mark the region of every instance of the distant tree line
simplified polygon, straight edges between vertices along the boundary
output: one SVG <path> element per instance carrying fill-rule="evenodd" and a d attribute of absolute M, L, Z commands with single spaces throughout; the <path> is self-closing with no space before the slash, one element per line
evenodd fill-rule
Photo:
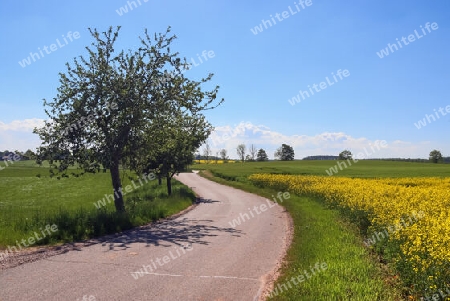
<path fill-rule="evenodd" d="M 36 158 L 36 154 L 32 151 L 29 148 L 26 152 L 22 152 L 17 150 L 13 151 L 6 150 L 4 151 L 0 151 L 0 161 L 4 161 L 9 160 L 15 155 L 16 155 L 15 158 L 21 158 L 18 160 L 35 160 Z"/>
<path fill-rule="evenodd" d="M 369 158 L 363 160 L 370 160 L 391 161 L 413 162 L 426 163 L 450 163 L 450 157 L 443 157 L 439 150 L 434 150 L 430 152 L 428 159 L 418 158 Z M 353 158 L 351 151 L 347 150 L 343 150 L 338 156 L 328 155 L 322 155 L 308 156 L 303 158 L 302 160 L 348 160 Z"/>
<path fill-rule="evenodd" d="M 236 148 L 236 153 L 239 161 L 244 162 L 262 162 L 269 161 L 269 159 L 266 151 L 262 148 L 258 149 L 253 143 L 248 147 L 244 144 L 239 144 Z M 226 163 L 228 162 L 229 158 L 227 154 L 227 150 L 223 149 L 214 156 L 208 142 L 206 143 L 203 149 L 203 154 L 197 153 L 194 158 L 197 160 L 204 160 L 208 163 L 213 161 L 222 160 Z M 274 156 L 277 160 L 286 161 L 294 160 L 294 151 L 292 147 L 286 144 L 282 144 L 275 152 Z"/>
<path fill-rule="evenodd" d="M 249 148 L 249 152 L 250 153 L 246 154 L 246 148 L 245 144 L 239 144 L 236 149 L 238 156 L 242 162 L 256 162 L 254 161 L 260 162 L 269 161 L 266 151 L 262 148 L 258 150 L 252 143 Z M 279 160 L 285 161 L 294 160 L 294 151 L 292 147 L 286 144 L 282 144 L 282 146 L 275 151 L 274 157 Z"/>
<path fill-rule="evenodd" d="M 325 155 L 317 155 L 313 156 L 308 156 L 303 158 L 302 160 L 336 160 L 340 157 L 339 156 Z"/>

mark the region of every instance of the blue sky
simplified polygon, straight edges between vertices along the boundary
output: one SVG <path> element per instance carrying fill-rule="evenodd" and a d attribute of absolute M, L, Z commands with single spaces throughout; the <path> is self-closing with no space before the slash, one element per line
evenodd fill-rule
<path fill-rule="evenodd" d="M 169 25 L 178 38 L 172 47 L 183 57 L 196 59 L 205 50 L 214 52 L 214 56 L 188 71 L 185 75 L 197 79 L 211 72 L 215 74 L 213 83 L 221 86 L 219 97 L 225 98 L 224 104 L 205 114 L 216 129 L 209 141 L 215 151 L 225 147 L 231 157 L 236 157 L 235 147 L 240 143 L 266 149 L 269 156 L 283 143 L 293 145 L 297 158 L 322 154 L 335 155 L 347 147 L 355 154 L 381 140 L 385 140 L 388 146 L 372 153 L 371 157 L 427 157 L 431 149 L 439 149 L 444 156 L 450 156 L 450 143 L 445 134 L 450 124 L 450 114 L 445 109 L 450 103 L 449 67 L 450 39 L 450 1 L 327 1 L 323 0 L 299 1 L 232 1 L 219 0 L 199 1 L 125 0 L 60 2 L 36 0 L 3 3 L 0 13 L 1 64 L 0 73 L 2 113 L 0 117 L 0 149 L 34 149 L 40 142 L 31 129 L 46 119 L 42 99 L 53 99 L 58 85 L 58 72 L 65 72 L 65 63 L 80 55 L 86 55 L 85 47 L 92 42 L 88 26 L 103 31 L 110 26 L 122 25 L 117 48 L 134 49 L 145 28 L 152 32 L 164 32 Z M 56 45 L 51 52 L 24 67 L 18 63 L 45 47 L 58 42 L 63 46 Z M 315 84 L 318 90 L 293 105 L 288 101 Z M 334 81 L 332 76 L 345 70 L 348 76 Z M 79 32 L 78 39 L 68 40 L 69 33 Z M 390 54 L 380 58 L 382 48 Z M 327 84 L 327 77 L 334 85 Z M 261 30 L 255 34 L 257 25 Z"/>

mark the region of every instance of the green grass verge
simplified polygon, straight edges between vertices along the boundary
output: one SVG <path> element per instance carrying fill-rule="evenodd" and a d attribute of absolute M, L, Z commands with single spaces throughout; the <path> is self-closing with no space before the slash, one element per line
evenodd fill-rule
<path fill-rule="evenodd" d="M 23 239 L 27 240 L 36 233 L 40 234 L 46 225 L 56 225 L 59 230 L 32 244 L 35 245 L 50 244 L 75 241 L 117 232 L 154 221 L 172 215 L 185 209 L 191 205 L 195 199 L 194 193 L 179 182 L 173 179 L 173 192 L 171 196 L 167 196 L 165 180 L 160 187 L 156 181 L 138 183 L 136 175 L 123 171 L 123 187 L 130 184 L 132 180 L 136 183 L 135 188 L 124 196 L 127 213 L 116 214 L 113 202 L 108 202 L 98 210 L 94 204 L 105 197 L 105 194 L 112 194 L 110 173 L 88 174 L 82 176 L 57 179 L 42 175 L 49 169 L 29 165 L 30 163 L 18 162 L 0 172 L 0 249 L 4 249 L 8 246 L 14 246 Z"/>
<path fill-rule="evenodd" d="M 294 224 L 294 235 L 292 244 L 287 254 L 286 263 L 272 293 L 271 300 L 401 300 L 401 294 L 398 284 L 383 265 L 364 247 L 362 238 L 354 225 L 343 219 L 338 211 L 328 208 L 319 200 L 313 198 L 291 195 L 291 198 L 281 203 L 292 216 Z M 272 195 L 278 191 L 254 186 L 249 182 L 241 177 L 239 181 L 232 181 L 217 177 L 208 172 L 201 172 L 202 175 L 217 182 L 239 188 L 272 199 Z M 327 269 L 318 271 L 314 268 L 314 276 L 310 269 L 317 263 L 327 265 Z M 298 278 L 303 274 L 303 278 Z M 301 279 L 305 280 L 299 283 Z"/>

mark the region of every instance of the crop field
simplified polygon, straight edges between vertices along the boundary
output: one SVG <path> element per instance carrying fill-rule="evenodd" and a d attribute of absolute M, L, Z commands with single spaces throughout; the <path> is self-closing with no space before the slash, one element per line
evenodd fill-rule
<path fill-rule="evenodd" d="M 326 171 L 335 166 L 338 161 L 326 160 L 301 160 L 297 161 L 280 161 L 258 162 L 250 162 L 242 163 L 237 161 L 233 164 L 195 164 L 191 165 L 191 169 L 205 169 L 210 170 L 215 173 L 219 173 L 224 176 L 235 177 L 247 177 L 252 174 L 257 173 L 304 175 L 309 175 L 328 176 Z M 338 168 L 338 172 L 333 176 L 360 177 L 450 177 L 450 164 L 417 163 L 413 162 L 382 161 L 374 160 L 360 160 L 350 166 L 347 162 L 347 167 Z"/>
<path fill-rule="evenodd" d="M 234 163 L 238 161 L 230 160 L 225 161 L 223 160 L 215 160 L 213 159 L 209 160 L 205 160 L 201 159 L 203 160 L 194 160 L 194 163 L 197 164 L 221 164 Z"/>
<path fill-rule="evenodd" d="M 178 212 L 190 206 L 195 198 L 195 194 L 173 179 L 173 194 L 169 197 L 166 191 L 165 180 L 160 187 L 156 180 L 150 181 L 139 180 L 136 175 L 126 171 L 122 171 L 122 179 L 123 187 L 130 185 L 131 191 L 124 193 L 125 204 L 128 212 L 122 216 L 116 214 L 112 196 L 113 190 L 109 173 L 87 174 L 78 177 L 72 176 L 65 178 L 50 177 L 47 166 L 39 167 L 32 161 L 20 161 L 0 171 L 0 249 L 15 245 L 22 240 L 32 236 L 35 232 L 40 233 L 45 226 L 54 224 L 58 226 L 58 231 L 35 243 L 44 244 L 79 240 L 114 232 L 145 224 Z"/>
<path fill-rule="evenodd" d="M 299 197 L 284 204 L 293 217 L 298 230 L 295 235 L 293 248 L 298 250 L 290 256 L 291 263 L 284 273 L 290 276 L 297 265 L 304 265 L 305 254 L 315 242 L 307 240 L 309 233 L 301 229 L 306 219 L 319 220 L 325 213 L 316 208 L 314 212 L 304 210 L 309 206 L 315 206 L 309 199 L 329 210 L 338 212 L 341 217 L 357 228 L 355 235 L 359 237 L 368 257 L 375 253 L 391 272 L 381 278 L 399 289 L 403 298 L 410 300 L 418 300 L 422 297 L 431 296 L 450 290 L 450 180 L 449 176 L 450 165 L 438 164 L 381 161 L 361 161 L 340 171 L 336 175 L 328 176 L 325 170 L 336 164 L 336 161 L 292 161 L 283 162 L 243 163 L 217 166 L 193 165 L 193 169 L 207 169 L 213 175 L 236 185 L 257 187 L 274 191 L 287 191 Z M 318 240 L 328 241 L 326 248 L 318 246 L 312 257 L 323 252 L 323 257 L 329 256 L 333 245 L 339 243 L 333 237 L 323 233 L 323 229 L 311 222 L 307 229 L 315 229 L 314 237 Z M 273 300 L 288 300 L 297 296 L 292 292 Z M 355 247 L 347 244 L 340 244 L 343 258 L 346 250 Z M 348 264 L 343 270 L 348 269 L 356 271 L 358 267 Z M 356 272 L 357 277 L 367 277 Z M 372 284 L 365 287 L 366 293 Z M 388 297 L 376 297 L 380 300 Z M 310 291 L 318 291 L 315 287 Z M 308 293 L 302 292 L 302 296 Z"/>
<path fill-rule="evenodd" d="M 342 177 L 328 177 L 255 174 L 248 178 L 257 186 L 271 187 L 277 190 L 286 190 L 301 195 L 312 195 L 324 199 L 328 204 L 341 207 L 348 216 L 361 223 L 370 225 L 366 244 L 371 247 L 378 248 L 389 255 L 391 260 L 408 284 L 410 289 L 419 292 L 437 290 L 450 287 L 450 211 L 450 178 L 443 179 L 439 178 L 354 179 Z"/>

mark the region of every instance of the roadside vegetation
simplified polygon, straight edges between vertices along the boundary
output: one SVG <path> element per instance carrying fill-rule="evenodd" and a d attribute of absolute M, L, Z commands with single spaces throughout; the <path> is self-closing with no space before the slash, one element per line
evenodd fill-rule
<path fill-rule="evenodd" d="M 173 43 L 176 38 L 169 26 L 165 32 L 153 34 L 145 30 L 137 40 L 134 49 L 118 49 L 119 30 L 120 26 L 102 31 L 90 27 L 91 40 L 83 53 L 64 65 L 59 77 L 57 92 L 51 99 L 44 99 L 43 104 L 47 118 L 42 127 L 33 130 L 41 142 L 35 153 L 28 149 L 25 153 L 2 151 L 0 161 L 0 247 L 10 247 L 24 241 L 23 245 L 33 245 L 78 240 L 139 226 L 180 211 L 192 204 L 194 194 L 172 179 L 176 173 L 184 170 L 193 160 L 193 154 L 208 137 L 213 129 L 203 113 L 220 105 L 224 100 L 218 98 L 219 87 L 211 83 L 214 74 L 210 73 L 194 80 L 189 78 L 184 73 L 193 66 L 177 52 L 173 52 Z M 38 238 L 47 225 L 54 225 L 57 229 L 43 238 Z"/>
<path fill-rule="evenodd" d="M 88 174 L 78 177 L 52 178 L 48 176 L 48 167 L 38 167 L 30 161 L 21 161 L 0 172 L 0 189 L 2 196 L 0 200 L 0 249 L 5 249 L 9 246 L 15 246 L 16 242 L 34 236 L 34 232 L 39 233 L 40 228 L 44 229 L 46 225 L 56 224 L 59 230 L 39 241 L 35 245 L 51 244 L 76 241 L 122 231 L 134 227 L 144 225 L 179 212 L 192 205 L 195 200 L 195 196 L 193 192 L 177 181 L 173 179 L 172 195 L 168 196 L 164 178 L 160 186 L 156 180 L 140 183 L 136 174 L 124 170 L 122 179 L 124 187 L 131 185 L 132 191 L 124 194 L 125 203 L 127 207 L 127 212 L 116 212 L 112 196 L 108 199 L 104 195 L 111 195 L 111 176 L 107 173 Z"/>
<path fill-rule="evenodd" d="M 422 282 L 420 287 L 411 286 L 411 279 L 407 274 L 402 278 L 396 265 L 392 262 L 392 243 L 387 248 L 379 241 L 369 246 L 366 240 L 371 225 L 368 219 L 356 214 L 360 211 L 356 210 L 353 215 L 344 214 L 345 210 L 328 202 L 322 195 L 311 193 L 301 193 L 289 187 L 287 181 L 278 182 L 270 180 L 271 177 L 282 177 L 282 174 L 297 175 L 321 175 L 325 180 L 334 178 L 326 176 L 325 170 L 336 161 L 296 161 L 290 162 L 272 161 L 263 163 L 248 162 L 243 164 L 219 165 L 214 166 L 202 164 L 195 165 L 191 168 L 202 170 L 201 174 L 218 182 L 261 195 L 270 199 L 279 191 L 289 191 L 293 197 L 281 203 L 288 211 L 294 220 L 294 239 L 286 259 L 286 264 L 282 270 L 282 274 L 275 285 L 271 300 L 417 300 L 421 297 L 431 296 L 441 288 L 444 293 L 446 288 L 442 282 L 438 285 L 424 287 Z M 360 161 L 353 166 L 339 172 L 339 177 L 358 178 L 391 178 L 428 176 L 447 176 L 449 167 L 443 164 L 378 161 Z M 280 286 L 288 283 L 291 279 L 310 269 L 317 262 L 327 262 L 328 269 L 290 289 L 280 291 Z M 250 181 L 249 176 L 258 173 L 268 178 L 268 182 L 258 183 Z M 340 187 L 344 191 L 352 187 Z"/>

